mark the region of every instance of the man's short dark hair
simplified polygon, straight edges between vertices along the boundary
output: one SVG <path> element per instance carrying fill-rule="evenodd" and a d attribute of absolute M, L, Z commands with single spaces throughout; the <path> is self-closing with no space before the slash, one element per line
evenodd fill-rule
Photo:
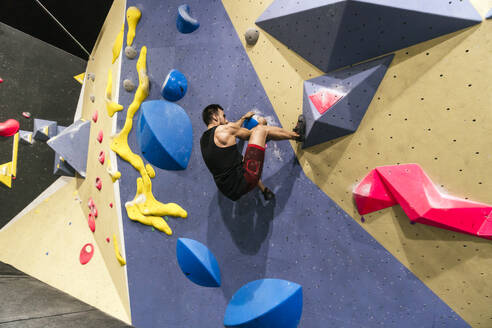
<path fill-rule="evenodd" d="M 218 110 L 223 110 L 223 109 L 220 105 L 216 104 L 211 104 L 209 105 L 203 109 L 202 116 L 202 118 L 205 124 L 206 125 L 210 124 L 214 115 L 218 113 Z"/>

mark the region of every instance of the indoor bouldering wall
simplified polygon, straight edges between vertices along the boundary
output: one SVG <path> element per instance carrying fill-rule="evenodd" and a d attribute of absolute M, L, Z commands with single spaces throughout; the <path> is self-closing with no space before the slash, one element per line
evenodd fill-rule
<path fill-rule="evenodd" d="M 261 327 L 444 327 L 491 326 L 489 240 L 421 224 L 412 224 L 399 205 L 360 216 L 352 194 L 360 182 L 376 167 L 417 163 L 442 193 L 489 204 L 490 199 L 487 131 L 491 128 L 488 54 L 491 50 L 490 21 L 481 21 L 492 5 L 492 1 L 396 1 L 378 0 L 356 1 L 311 0 L 303 2 L 283 0 L 255 1 L 237 0 L 180 2 L 151 0 L 121 0 L 114 2 L 86 66 L 70 76 L 85 72 L 76 118 L 90 126 L 84 174 L 59 179 L 0 231 L 0 260 L 9 264 L 136 327 L 233 327 L 248 315 Z M 231 122 L 251 110 L 265 117 L 269 124 L 291 130 L 304 112 L 310 134 L 305 143 L 268 141 L 262 180 L 277 196 L 267 202 L 257 188 L 234 203 L 219 192 L 202 158 L 199 139 L 206 128 L 202 120 L 202 108 L 213 103 L 221 104 Z M 44 169 L 49 171 L 53 170 L 52 158 Z M 326 14 L 330 19 L 317 23 Z M 244 141 L 237 145 L 244 152 Z"/>
<path fill-rule="evenodd" d="M 152 181 L 153 195 L 161 202 L 178 204 L 187 211 L 187 218 L 165 218 L 174 234 L 169 236 L 153 228 L 131 220 L 123 204 L 129 201 L 136 202 L 137 178 L 142 175 L 125 161 L 118 157 L 118 167 L 122 174 L 120 186 L 132 323 L 140 327 L 170 326 L 179 327 L 217 327 L 223 325 L 225 309 L 232 296 L 242 286 L 256 279 L 269 278 L 284 279 L 302 285 L 304 306 L 300 326 L 305 327 L 388 325 L 411 326 L 434 322 L 438 325 L 466 326 L 465 322 L 415 276 L 382 247 L 304 174 L 291 144 L 285 141 L 268 144 L 263 181 L 277 194 L 274 201 L 264 202 L 259 190 L 255 190 L 235 203 L 224 197 L 217 189 L 201 157 L 199 140 L 205 128 L 201 118 L 201 110 L 210 103 L 219 103 L 225 108 L 228 119 L 233 120 L 254 108 L 266 116 L 271 124 L 291 129 L 296 121 L 300 108 L 289 103 L 291 94 L 302 94 L 302 79 L 297 77 L 298 84 L 290 84 L 293 88 L 270 95 L 260 81 L 271 79 L 276 86 L 291 82 L 288 75 L 273 80 L 271 68 L 257 76 L 246 52 L 256 51 L 269 66 L 280 55 L 276 49 L 264 48 L 264 34 L 255 48 L 246 48 L 240 43 L 246 24 L 234 30 L 230 16 L 235 23 L 265 4 L 237 3 L 242 18 L 230 9 L 235 5 L 226 3 L 229 15 L 220 2 L 188 2 L 191 12 L 201 26 L 191 34 L 180 34 L 176 28 L 177 1 L 164 2 L 150 1 L 128 1 L 127 7 L 134 6 L 142 12 L 133 45 L 141 55 L 145 45 L 150 89 L 147 101 L 161 99 L 160 88 L 170 70 L 178 68 L 188 79 L 188 92 L 178 103 L 185 110 L 193 125 L 193 148 L 187 168 L 181 171 L 171 171 L 154 168 L 156 174 Z M 204 288 L 192 284 L 179 268 L 176 258 L 176 242 L 179 237 L 191 238 L 205 244 L 215 256 L 220 267 L 222 283 L 220 288 Z M 130 79 L 137 85 L 139 80 L 137 59 L 123 58 L 121 80 Z M 126 114 L 137 93 L 125 91 L 120 81 L 120 102 Z M 137 140 L 137 113 L 127 142 L 134 153 L 141 155 Z M 118 129 L 128 126 L 124 114 L 118 117 Z M 275 112 L 273 107 L 281 103 L 282 110 Z M 290 63 L 282 62 L 286 70 L 291 70 Z"/>

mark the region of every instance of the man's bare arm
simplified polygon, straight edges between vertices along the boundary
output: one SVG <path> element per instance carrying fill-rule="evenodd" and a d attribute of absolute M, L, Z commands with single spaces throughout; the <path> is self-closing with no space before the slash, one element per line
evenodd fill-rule
<path fill-rule="evenodd" d="M 255 113 L 251 111 L 241 117 L 238 121 L 234 122 L 230 122 L 229 124 L 231 124 L 238 128 L 241 128 L 245 120 L 251 118 Z"/>

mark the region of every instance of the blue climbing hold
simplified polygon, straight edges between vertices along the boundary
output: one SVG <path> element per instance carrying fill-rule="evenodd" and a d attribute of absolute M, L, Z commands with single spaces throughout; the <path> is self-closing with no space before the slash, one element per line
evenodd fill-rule
<path fill-rule="evenodd" d="M 278 279 L 263 279 L 251 282 L 240 288 L 233 296 L 227 307 L 224 319 L 224 325 L 227 327 L 250 328 L 293 328 L 298 326 L 301 317 L 303 304 L 302 295 L 302 287 L 298 284 L 284 280 Z"/>
<path fill-rule="evenodd" d="M 250 130 L 257 126 L 258 125 L 258 121 L 252 117 L 250 118 L 245 120 L 243 124 L 243 127 L 249 130 Z"/>
<path fill-rule="evenodd" d="M 192 33 L 194 31 L 198 29 L 200 25 L 198 21 L 190 16 L 190 10 L 189 5 L 185 4 L 178 7 L 178 14 L 176 22 L 176 24 L 178 31 L 184 34 Z"/>
<path fill-rule="evenodd" d="M 171 170 L 183 170 L 187 167 L 191 154 L 193 142 L 193 133 L 191 121 L 189 117 L 182 107 L 176 104 L 162 100 L 145 101 L 141 106 L 137 127 L 137 140 L 143 155 L 150 163 L 162 169 Z"/>
<path fill-rule="evenodd" d="M 187 89 L 187 80 L 183 73 L 175 69 L 174 69 L 169 72 L 162 86 L 161 90 L 161 94 L 166 100 L 174 102 L 179 100 L 185 96 Z"/>
<path fill-rule="evenodd" d="M 218 287 L 221 285 L 220 270 L 214 255 L 206 246 L 201 243 L 191 239 L 185 238 L 179 238 L 177 241 L 177 245 L 176 249 L 178 264 L 186 277 L 196 284 L 206 287 Z"/>

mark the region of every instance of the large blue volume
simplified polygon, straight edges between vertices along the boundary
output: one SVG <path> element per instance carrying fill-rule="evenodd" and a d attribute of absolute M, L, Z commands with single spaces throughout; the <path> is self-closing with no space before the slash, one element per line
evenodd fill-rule
<path fill-rule="evenodd" d="M 303 302 L 302 286 L 298 284 L 284 280 L 278 279 L 264 279 L 251 282 L 240 288 L 233 296 L 227 307 L 224 319 L 224 325 L 227 327 L 250 328 L 294 328 L 298 326 L 302 314 Z"/>
<path fill-rule="evenodd" d="M 357 1 L 347 0 L 305 0 L 301 1 L 275 0 L 259 18 L 256 24 L 292 50 L 323 71 L 327 72 L 372 58 L 475 25 L 483 20 L 468 0 L 459 1 L 439 0 L 361 0 Z"/>
<path fill-rule="evenodd" d="M 379 59 L 324 75 L 304 82 L 303 107 L 303 112 L 306 122 L 306 135 L 302 147 L 306 148 L 340 137 L 350 134 L 356 131 L 364 116 L 394 56 L 390 55 Z M 340 99 L 332 105 L 328 100 L 333 94 Z M 329 104 L 323 108 L 323 101 Z M 320 99 L 315 104 L 312 99 Z"/>
<path fill-rule="evenodd" d="M 193 131 L 191 122 L 189 117 L 182 107 L 176 104 L 162 100 L 145 101 L 141 106 L 141 110 L 139 114 L 137 134 L 137 140 L 143 156 L 152 164 L 162 169 L 171 170 L 182 170 L 186 169 L 191 155 L 193 140 Z"/>
<path fill-rule="evenodd" d="M 194 240 L 186 238 L 179 238 L 177 241 L 176 252 L 178 263 L 181 269 L 187 278 L 198 285 L 206 287 L 219 287 L 221 284 L 220 270 L 216 259 L 212 252 L 203 244 Z"/>
<path fill-rule="evenodd" d="M 175 69 L 172 69 L 167 76 L 162 86 L 161 90 L 161 94 L 166 100 L 174 102 L 179 100 L 185 96 L 187 89 L 187 80 L 184 74 L 179 71 Z"/>

